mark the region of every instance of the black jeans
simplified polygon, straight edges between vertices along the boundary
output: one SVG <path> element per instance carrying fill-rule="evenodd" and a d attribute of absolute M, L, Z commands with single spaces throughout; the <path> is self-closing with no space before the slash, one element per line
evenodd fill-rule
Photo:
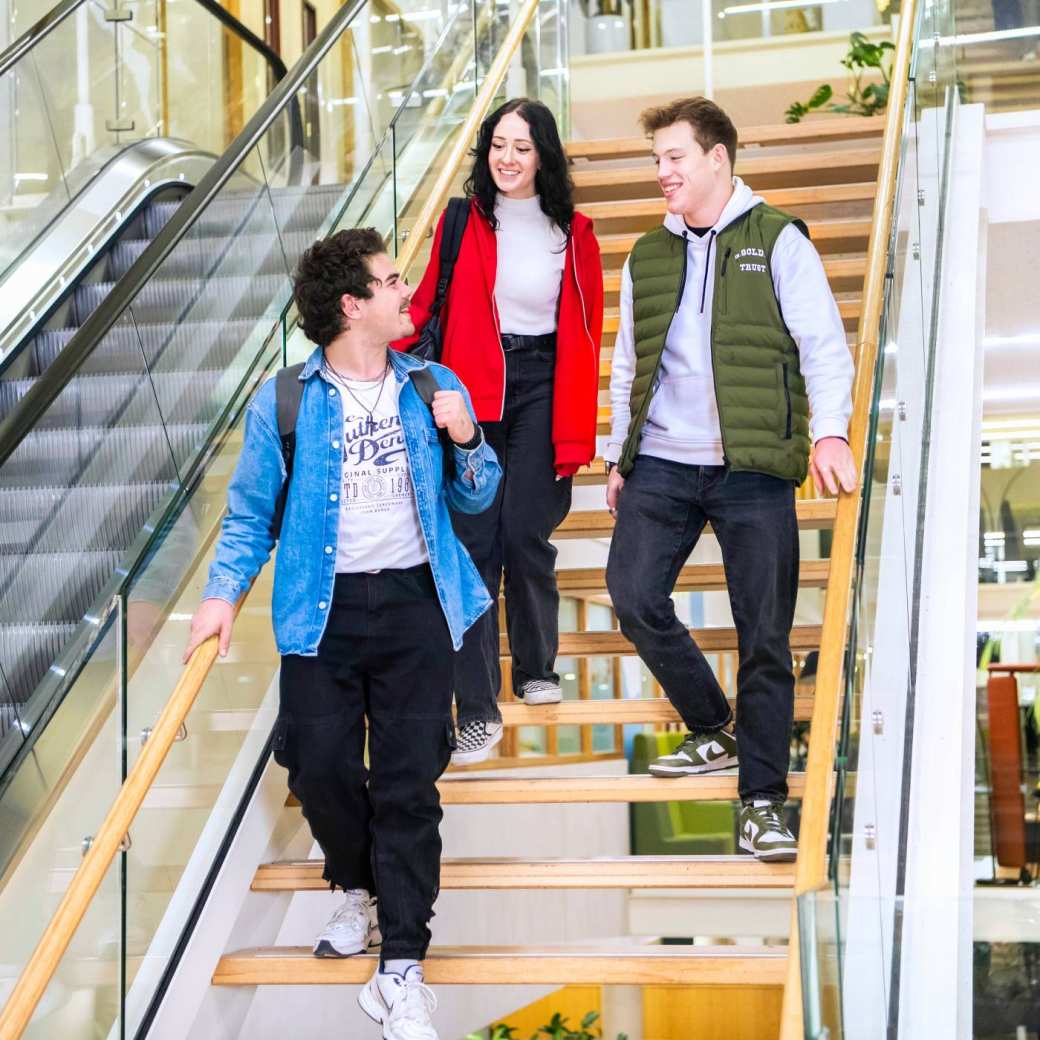
<path fill-rule="evenodd" d="M 504 419 L 500 422 L 482 423 L 485 438 L 497 455 L 504 474 L 492 507 L 477 515 L 452 514 L 455 532 L 468 550 L 496 604 L 503 575 L 514 690 L 530 679 L 559 680 L 554 668 L 558 647 L 558 594 L 555 571 L 556 550 L 549 538 L 570 509 L 572 479 L 555 480 L 552 434 L 554 352 L 529 350 L 507 351 Z M 497 699 L 501 683 L 498 610 L 492 606 L 466 634 L 462 648 L 456 656 L 455 694 L 459 725 L 472 721 L 500 721 Z"/>
<path fill-rule="evenodd" d="M 739 751 L 739 790 L 741 797 L 786 798 L 794 692 L 790 637 L 798 585 L 799 547 L 793 484 L 764 474 L 728 471 L 723 467 L 687 465 L 640 454 L 622 490 L 608 563 L 607 584 L 623 633 L 633 644 L 690 730 L 710 731 L 722 728 L 732 719 L 729 704 L 708 662 L 677 617 L 671 597 L 678 575 L 709 520 L 720 544 L 739 647 L 736 737 Z"/>
<path fill-rule="evenodd" d="M 448 763 L 455 736 L 450 716 L 453 663 L 452 643 L 427 564 L 412 569 L 336 575 L 332 610 L 316 657 L 289 655 L 282 657 L 279 716 L 275 738 L 275 759 L 289 770 L 289 789 L 296 795 L 325 858 L 324 876 L 332 888 L 365 888 L 377 896 L 384 959 L 424 957 L 430 941 L 429 922 L 439 887 L 441 807 L 436 782 Z M 366 716 L 370 769 L 365 765 Z"/>

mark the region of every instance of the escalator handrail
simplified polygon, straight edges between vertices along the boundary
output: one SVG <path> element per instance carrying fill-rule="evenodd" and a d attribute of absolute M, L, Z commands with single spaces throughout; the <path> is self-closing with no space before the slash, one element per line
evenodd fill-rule
<path fill-rule="evenodd" d="M 0 54 L 0 77 L 8 71 L 88 0 L 63 0 L 30 27 L 16 40 Z M 198 4 L 260 54 L 270 66 L 273 80 L 278 83 L 288 72 L 284 62 L 273 48 L 214 0 L 194 0 Z"/>
<path fill-rule="evenodd" d="M 289 72 L 281 79 L 251 119 L 97 308 L 90 314 L 55 359 L 0 424 L 0 467 L 6 462 L 99 345 L 128 310 L 140 292 L 193 227 L 287 108 L 299 115 L 296 95 L 368 0 L 350 0 L 342 5 Z"/>
<path fill-rule="evenodd" d="M 217 638 L 212 636 L 195 649 L 162 710 L 146 744 L 128 772 L 124 782 L 92 842 L 76 870 L 28 963 L 21 973 L 0 1013 L 0 1040 L 16 1040 L 25 1029 L 113 861 L 217 657 Z M 469 116 L 458 132 L 467 145 L 490 106 L 538 6 L 538 0 L 525 0 L 525 4 L 514 18 L 498 55 L 488 72 Z M 353 0 L 344 6 L 301 59 L 301 64 L 307 60 L 306 75 L 325 51 L 320 49 L 332 27 L 344 28 L 369 0 Z M 453 148 L 453 156 L 459 164 L 465 153 Z M 250 589 L 236 603 L 236 611 L 240 611 Z M 244 136 L 261 114 L 257 114 L 240 137 Z"/>

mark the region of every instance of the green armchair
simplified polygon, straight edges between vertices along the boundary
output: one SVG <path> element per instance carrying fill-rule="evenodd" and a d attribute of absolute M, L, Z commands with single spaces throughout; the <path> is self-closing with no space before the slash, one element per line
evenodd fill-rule
<path fill-rule="evenodd" d="M 671 801 L 630 805 L 631 837 L 631 852 L 636 855 L 721 855 L 736 853 L 734 805 L 729 802 L 707 801 L 690 802 Z M 658 732 L 635 734 L 629 768 L 630 773 L 647 773 L 650 760 L 672 751 L 681 738 L 677 733 Z M 666 792 L 670 780 L 660 779 L 662 787 Z"/>

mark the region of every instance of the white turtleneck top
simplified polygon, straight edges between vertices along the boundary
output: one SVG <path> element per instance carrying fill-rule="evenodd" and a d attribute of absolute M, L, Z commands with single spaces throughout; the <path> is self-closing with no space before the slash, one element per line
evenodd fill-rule
<path fill-rule="evenodd" d="M 502 334 L 531 335 L 551 334 L 557 330 L 557 311 L 565 260 L 566 236 L 543 211 L 537 195 L 527 199 L 512 199 L 498 194 L 495 207 L 497 248 L 498 253 L 495 298 Z"/>

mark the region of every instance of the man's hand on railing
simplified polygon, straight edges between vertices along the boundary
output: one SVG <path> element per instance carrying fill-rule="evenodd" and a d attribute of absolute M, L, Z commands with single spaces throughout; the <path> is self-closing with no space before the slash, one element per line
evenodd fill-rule
<path fill-rule="evenodd" d="M 858 483 L 858 473 L 852 452 L 848 443 L 842 437 L 824 437 L 815 443 L 810 462 L 810 470 L 817 493 L 822 496 L 825 492 L 836 496 L 840 488 L 848 493 L 854 491 Z"/>
<path fill-rule="evenodd" d="M 209 598 L 202 602 L 192 619 L 190 636 L 181 662 L 186 664 L 196 648 L 208 638 L 215 635 L 219 637 L 218 647 L 220 656 L 225 657 L 228 651 L 235 614 L 235 606 L 226 601 L 218 598 Z"/>

